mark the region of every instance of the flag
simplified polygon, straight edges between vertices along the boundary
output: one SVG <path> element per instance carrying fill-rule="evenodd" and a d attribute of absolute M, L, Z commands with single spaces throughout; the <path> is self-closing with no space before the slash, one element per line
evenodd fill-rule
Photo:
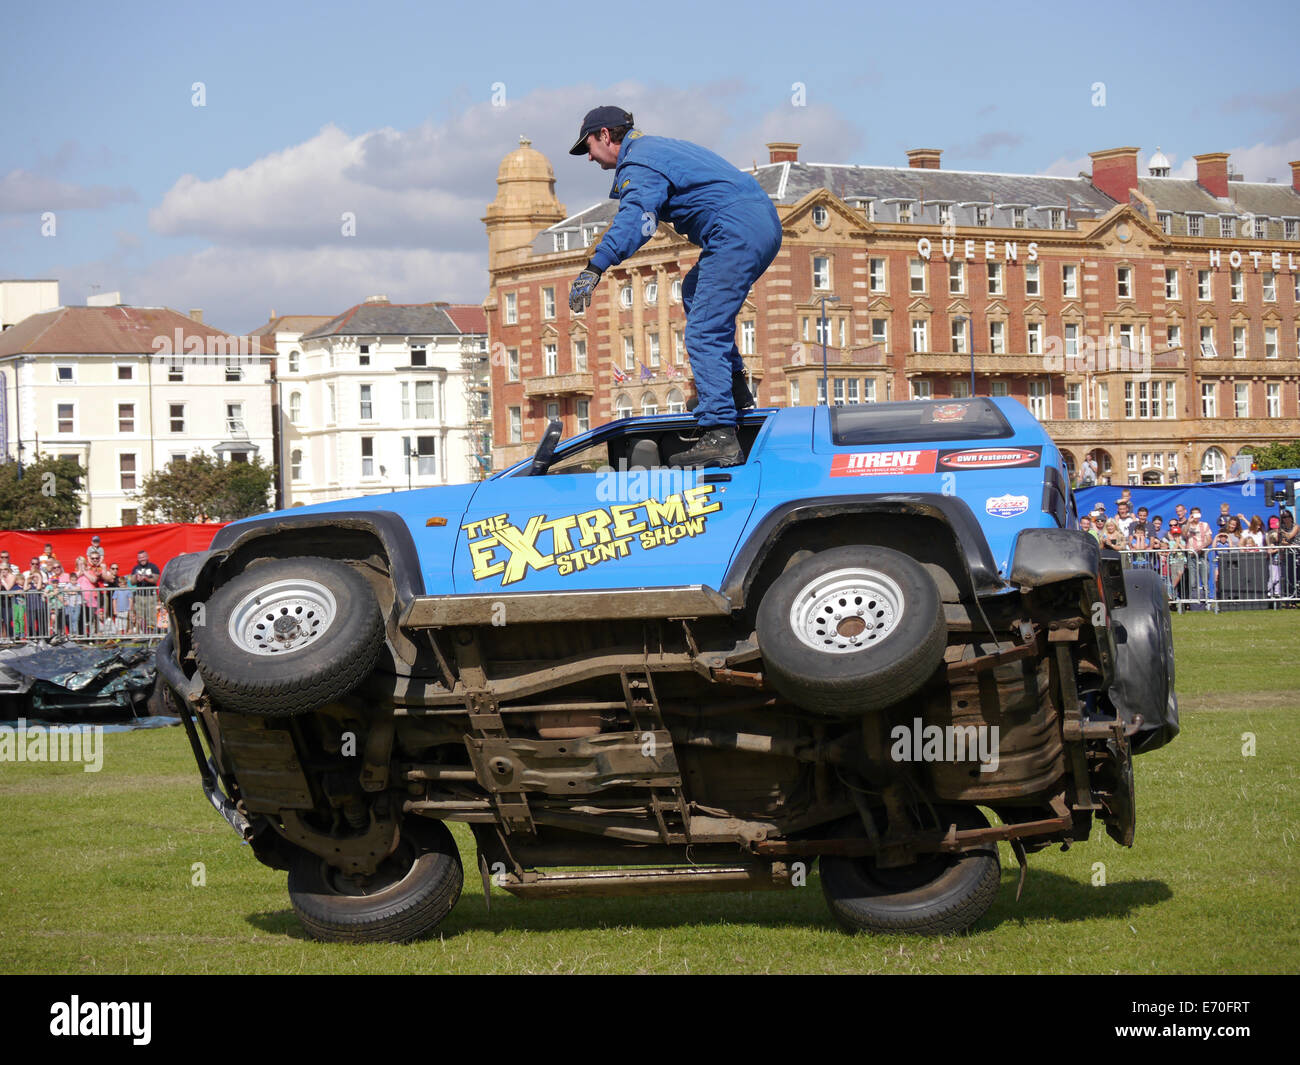
<path fill-rule="evenodd" d="M 646 382 L 652 380 L 654 376 L 650 369 L 643 363 L 640 363 L 641 369 L 640 377 L 641 381 Z"/>
<path fill-rule="evenodd" d="M 667 377 L 674 378 L 679 375 L 679 368 L 674 364 L 669 364 L 667 372 Z"/>
<path fill-rule="evenodd" d="M 615 383 L 623 383 L 626 379 L 626 374 L 617 364 L 613 364 L 613 375 Z"/>

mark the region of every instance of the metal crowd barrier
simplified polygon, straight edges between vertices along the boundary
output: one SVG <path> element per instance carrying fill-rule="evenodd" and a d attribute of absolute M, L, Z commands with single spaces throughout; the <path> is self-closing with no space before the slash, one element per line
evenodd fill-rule
<path fill-rule="evenodd" d="M 122 638 L 161 639 L 167 632 L 167 615 L 159 610 L 157 587 L 102 589 L 91 592 L 61 587 L 56 593 L 43 589 L 0 591 L 0 641 L 9 643 L 59 639 L 87 642 L 100 642 Z"/>
<path fill-rule="evenodd" d="M 1217 612 L 1252 609 L 1275 609 L 1300 605 L 1300 546 L 1214 547 L 1201 551 L 1173 548 L 1119 551 L 1125 568 L 1146 568 L 1160 574 L 1168 590 L 1171 607 L 1178 610 L 1206 610 Z"/>

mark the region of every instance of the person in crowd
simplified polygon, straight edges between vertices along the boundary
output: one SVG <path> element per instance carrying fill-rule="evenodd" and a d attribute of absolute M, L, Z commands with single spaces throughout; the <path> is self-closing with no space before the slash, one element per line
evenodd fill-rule
<path fill-rule="evenodd" d="M 1282 574 L 1282 595 L 1289 599 L 1295 598 L 1300 591 L 1300 525 L 1296 521 L 1294 513 L 1286 508 L 1281 508 L 1279 515 L 1278 539 L 1280 552 L 1280 563 Z"/>
<path fill-rule="evenodd" d="M 1175 519 L 1180 526 L 1185 526 L 1188 521 L 1188 514 L 1186 506 L 1179 502 L 1175 507 Z"/>
<path fill-rule="evenodd" d="M 53 574 L 56 566 L 61 566 L 53 547 L 52 543 L 47 542 L 44 546 L 40 557 L 46 580 L 48 581 Z"/>
<path fill-rule="evenodd" d="M 1233 515 L 1229 515 L 1222 531 L 1226 542 L 1226 546 L 1235 547 L 1241 546 L 1242 525 L 1239 517 Z"/>
<path fill-rule="evenodd" d="M 1255 542 L 1254 546 L 1260 547 L 1264 546 L 1265 532 L 1265 527 L 1264 522 L 1261 516 L 1257 514 L 1251 517 L 1249 524 L 1248 531 Z"/>
<path fill-rule="evenodd" d="M 1189 564 L 1194 563 L 1196 571 L 1196 594 L 1202 597 L 1209 597 L 1209 562 L 1206 554 L 1212 542 L 1213 534 L 1210 526 L 1201 519 L 1200 507 L 1193 506 L 1190 511 L 1188 523 L 1184 527 L 1188 552 L 1196 552 L 1194 559 L 1189 556 Z"/>
<path fill-rule="evenodd" d="M 1099 541 L 1099 537 L 1090 516 L 1086 514 L 1079 518 L 1079 526 L 1080 530 L 1085 532 L 1092 536 L 1094 539 Z"/>
<path fill-rule="evenodd" d="M 1082 488 L 1091 487 L 1096 485 L 1098 476 L 1098 467 L 1096 461 L 1093 457 L 1087 456 L 1080 467 L 1077 487 Z"/>
<path fill-rule="evenodd" d="M 1131 524 L 1128 542 L 1132 566 L 1143 568 L 1151 568 L 1154 560 L 1149 553 L 1151 546 L 1146 523 L 1147 522 L 1136 520 Z"/>
<path fill-rule="evenodd" d="M 1163 527 L 1164 523 L 1164 518 L 1160 515 L 1154 515 L 1151 519 L 1151 528 L 1153 539 L 1163 539 L 1165 531 Z"/>
<path fill-rule="evenodd" d="M 129 628 L 132 597 L 131 584 L 129 576 L 120 574 L 120 566 L 114 563 L 109 566 L 105 581 L 105 587 L 109 590 L 107 596 L 109 608 L 111 612 L 113 632 L 120 634 L 127 632 Z"/>
<path fill-rule="evenodd" d="M 0 551 L 0 638 L 9 639 L 21 638 L 15 628 L 14 609 L 16 598 L 20 597 L 21 585 L 16 568 L 11 565 L 9 551 Z"/>
<path fill-rule="evenodd" d="M 1228 520 L 1231 516 L 1229 503 L 1224 502 L 1220 504 L 1220 512 L 1217 519 L 1217 527 L 1219 531 L 1224 530 Z"/>
<path fill-rule="evenodd" d="M 93 535 L 86 551 L 86 556 L 88 563 L 95 561 L 103 562 L 103 549 L 100 535 Z"/>
<path fill-rule="evenodd" d="M 52 638 L 70 635 L 67 624 L 68 618 L 65 610 L 68 587 L 67 576 L 61 565 L 55 562 L 45 583 L 44 592 L 49 623 L 49 633 Z"/>
<path fill-rule="evenodd" d="M 1126 540 L 1130 534 L 1132 525 L 1135 519 L 1131 512 L 1130 502 L 1125 499 L 1120 499 L 1117 503 L 1117 514 L 1114 520 L 1121 534 Z"/>
<path fill-rule="evenodd" d="M 48 628 L 48 614 L 44 595 L 45 579 L 38 563 L 24 574 L 24 587 L 26 608 L 25 612 L 27 624 L 26 634 L 29 639 L 44 638 L 50 635 Z"/>
<path fill-rule="evenodd" d="M 1115 518 L 1105 520 L 1101 542 L 1101 547 L 1117 550 L 1125 550 L 1127 545 L 1125 537 L 1121 531 Z"/>

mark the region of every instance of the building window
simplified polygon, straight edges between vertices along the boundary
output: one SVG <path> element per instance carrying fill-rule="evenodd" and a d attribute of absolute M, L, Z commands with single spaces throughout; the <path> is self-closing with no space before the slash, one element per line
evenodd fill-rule
<path fill-rule="evenodd" d="M 1096 387 L 1097 391 L 1097 413 L 1100 420 L 1109 420 L 1109 389 L 1107 383 L 1098 383 Z"/>
<path fill-rule="evenodd" d="M 1026 222 L 1025 209 L 1020 207 L 1014 207 L 1012 210 L 1012 224 L 1013 228 L 1020 228 L 1022 229 L 1026 227 Z"/>
<path fill-rule="evenodd" d="M 1132 324 L 1121 324 L 1119 328 L 1119 339 L 1120 347 L 1127 351 L 1133 351 L 1133 345 L 1134 328 Z"/>
<path fill-rule="evenodd" d="M 291 393 L 289 398 L 288 415 L 291 423 L 297 424 L 301 418 L 302 397 L 300 393 L 296 391 Z"/>
<path fill-rule="evenodd" d="M 133 433 L 135 430 L 135 407 L 134 403 L 118 403 L 118 429 L 119 433 Z"/>
<path fill-rule="evenodd" d="M 1040 264 L 1036 263 L 1030 263 L 1025 266 L 1025 285 L 1026 295 L 1030 297 L 1036 297 L 1041 294 L 1040 275 Z"/>
<path fill-rule="evenodd" d="M 1164 272 L 1165 274 L 1165 294 L 1167 299 L 1175 300 L 1179 298 L 1179 271 L 1175 268 L 1166 268 Z"/>
<path fill-rule="evenodd" d="M 1212 289 L 1212 272 L 1209 270 L 1198 270 L 1198 280 L 1197 284 L 1198 296 L 1199 301 L 1209 302 L 1213 300 Z"/>
<path fill-rule="evenodd" d="M 1005 353 L 1005 323 L 1001 321 L 994 321 L 989 323 L 990 348 L 990 352 L 994 354 L 1001 354 Z"/>
<path fill-rule="evenodd" d="M 888 319 L 884 318 L 873 318 L 871 321 L 871 339 L 873 344 L 887 345 L 888 341 Z"/>
<path fill-rule="evenodd" d="M 372 386 L 369 384 L 361 384 L 359 387 L 359 418 L 364 421 L 373 419 Z"/>
<path fill-rule="evenodd" d="M 899 223 L 910 223 L 912 220 L 912 212 L 913 206 L 911 201 L 903 201 L 898 203 L 897 208 L 897 219 Z"/>
<path fill-rule="evenodd" d="M 560 231 L 552 234 L 553 242 L 553 252 L 566 251 L 568 248 L 568 233 L 565 231 Z"/>
<path fill-rule="evenodd" d="M 1232 329 L 1232 336 L 1233 358 L 1241 359 L 1246 357 L 1246 328 L 1243 326 L 1234 326 Z"/>
<path fill-rule="evenodd" d="M 431 381 L 420 381 L 415 383 L 415 416 L 417 420 L 434 420 L 436 416 L 435 395 L 435 383 Z"/>
<path fill-rule="evenodd" d="M 413 346 L 410 353 L 411 365 L 414 367 L 425 367 L 428 365 L 427 360 L 427 351 L 426 346 Z"/>
<path fill-rule="evenodd" d="M 1216 390 L 1216 384 L 1212 382 L 1203 382 L 1201 386 L 1201 401 L 1202 417 L 1208 419 L 1217 418 Z"/>
<path fill-rule="evenodd" d="M 507 381 L 516 382 L 520 380 L 520 363 L 519 350 L 515 348 L 511 348 L 507 350 Z"/>
<path fill-rule="evenodd" d="M 1198 237 L 1202 235 L 1202 216 L 1195 214 L 1188 214 L 1187 219 L 1187 230 L 1189 236 Z"/>
<path fill-rule="evenodd" d="M 1276 302 L 1277 298 L 1276 273 L 1272 271 L 1267 271 L 1262 274 L 1262 297 L 1265 302 Z"/>
<path fill-rule="evenodd" d="M 1220 238 L 1230 238 L 1235 237 L 1235 218 L 1231 217 L 1220 217 Z"/>
<path fill-rule="evenodd" d="M 952 210 L 951 205 L 945 204 L 939 204 L 937 207 L 937 213 L 938 223 L 942 226 L 950 225 L 952 222 Z"/>
<path fill-rule="evenodd" d="M 966 343 L 967 321 L 954 318 L 950 323 L 950 329 L 951 351 L 961 354 L 966 353 Z"/>
<path fill-rule="evenodd" d="M 1267 217 L 1263 218 L 1256 218 L 1254 221 L 1254 237 L 1257 239 L 1266 239 L 1267 235 Z"/>
<path fill-rule="evenodd" d="M 359 344 L 358 361 L 360 366 L 370 366 L 370 344 Z"/>
<path fill-rule="evenodd" d="M 241 368 L 236 358 L 227 357 L 225 361 L 225 380 L 228 382 L 236 382 L 242 379 L 243 373 Z"/>
<path fill-rule="evenodd" d="M 1200 326 L 1200 349 L 1202 357 L 1209 358 L 1217 358 L 1217 350 L 1215 344 L 1213 326 Z"/>
<path fill-rule="evenodd" d="M 818 290 L 828 290 L 830 286 L 830 260 L 826 257 L 813 257 L 813 289 Z"/>
<path fill-rule="evenodd" d="M 580 399 L 576 401 L 576 416 L 577 430 L 580 432 L 587 432 L 590 428 L 590 400 Z"/>
<path fill-rule="evenodd" d="M 617 420 L 632 417 L 632 402 L 630 396 L 626 392 L 618 396 L 615 401 L 615 411 Z"/>
<path fill-rule="evenodd" d="M 1232 270 L 1230 273 L 1230 286 L 1231 300 L 1234 302 L 1240 302 L 1244 301 L 1244 289 L 1243 274 L 1241 270 Z"/>
<path fill-rule="evenodd" d="M 877 394 L 876 389 L 876 383 L 875 379 L 868 378 L 862 380 L 863 392 L 863 403 L 875 403 Z"/>
<path fill-rule="evenodd" d="M 751 355 L 755 353 L 756 345 L 756 324 L 752 319 L 741 322 L 741 335 L 740 352 L 744 355 Z M 657 360 L 657 334 L 655 340 L 655 357 Z"/>
<path fill-rule="evenodd" d="M 135 378 L 134 369 L 134 365 L 117 365 L 117 379 L 120 381 L 133 381 Z"/>
<path fill-rule="evenodd" d="M 1082 386 L 1078 383 L 1071 383 L 1066 385 L 1066 414 L 1068 420 L 1082 420 Z"/>
<path fill-rule="evenodd" d="M 1181 332 L 1181 326 L 1177 324 L 1170 324 L 1167 328 L 1168 347 L 1177 349 L 1182 347 Z"/>
<path fill-rule="evenodd" d="M 546 404 L 545 414 L 548 424 L 553 421 L 560 420 L 560 404 L 557 402 L 550 402 Z"/>
<path fill-rule="evenodd" d="M 648 358 L 648 366 L 656 368 L 660 366 L 660 349 L 659 334 L 655 332 L 647 334 Z"/>
<path fill-rule="evenodd" d="M 168 375 L 167 379 L 169 383 L 180 383 L 184 381 L 184 364 L 178 361 L 173 361 L 168 364 Z"/>
<path fill-rule="evenodd" d="M 928 400 L 932 398 L 932 384 L 929 380 L 922 378 L 914 378 L 911 382 L 912 399 L 917 400 Z"/>
<path fill-rule="evenodd" d="M 1266 383 L 1266 391 L 1267 417 L 1276 419 L 1281 417 L 1281 385 L 1278 383 Z"/>
<path fill-rule="evenodd" d="M 295 449 L 291 451 L 291 480 L 299 481 L 303 479 L 303 452 L 299 449 Z"/>
<path fill-rule="evenodd" d="M 1125 418 L 1154 419 L 1173 417 L 1174 409 L 1174 383 L 1155 381 L 1126 381 L 1124 386 L 1125 394 Z"/>
<path fill-rule="evenodd" d="M 505 324 L 517 324 L 518 319 L 517 306 L 517 293 L 507 293 L 505 296 Z"/>
<path fill-rule="evenodd" d="M 585 340 L 575 340 L 572 345 L 574 368 L 576 372 L 587 372 L 588 368 L 586 342 Z"/>
<path fill-rule="evenodd" d="M 1065 210 L 1057 208 L 1049 209 L 1049 228 L 1056 230 L 1063 230 L 1065 227 Z"/>
<path fill-rule="evenodd" d="M 986 206 L 975 206 L 975 225 L 980 226 L 989 226 L 990 208 Z"/>
<path fill-rule="evenodd" d="M 1036 322 L 1027 324 L 1027 353 L 1031 355 L 1037 355 L 1042 353 L 1042 335 L 1043 327 L 1042 323 Z"/>
<path fill-rule="evenodd" d="M 1293 219 L 1288 219 L 1283 221 L 1284 239 L 1290 241 L 1297 240 L 1300 236 L 1300 221 Z"/>
<path fill-rule="evenodd" d="M 407 438 L 407 446 L 408 450 L 406 458 L 408 474 L 411 454 L 415 454 L 416 462 L 415 472 L 417 476 L 437 476 L 436 437 L 430 436 L 416 436 L 416 447 L 414 452 L 409 452 L 409 438 Z"/>
<path fill-rule="evenodd" d="M 1121 266 L 1116 269 L 1117 287 L 1117 294 L 1118 298 L 1132 298 L 1132 267 L 1126 266 Z"/>
<path fill-rule="evenodd" d="M 124 491 L 134 491 L 137 487 L 137 457 L 134 453 L 119 455 L 119 475 L 120 489 Z"/>
<path fill-rule="evenodd" d="M 634 338 L 631 336 L 624 336 L 623 340 L 624 354 L 624 365 L 625 369 L 633 369 L 635 365 L 635 349 Z"/>
<path fill-rule="evenodd" d="M 679 365 L 684 362 L 686 353 L 683 330 L 678 330 L 673 333 L 674 353 L 674 362 Z"/>
<path fill-rule="evenodd" d="M 1078 356 L 1078 325 L 1074 323 L 1064 325 L 1064 353 L 1068 356 Z"/>
<path fill-rule="evenodd" d="M 1265 358 L 1270 359 L 1274 359 L 1278 358 L 1279 349 L 1278 346 L 1278 332 L 1277 327 L 1265 327 L 1264 332 L 1264 350 Z"/>
<path fill-rule="evenodd" d="M 1047 382 L 1040 380 L 1030 380 L 1028 384 L 1029 411 L 1038 419 L 1045 420 L 1048 416 L 1048 401 Z"/>
<path fill-rule="evenodd" d="M 1170 212 L 1157 212 L 1157 220 L 1162 230 L 1166 234 L 1172 234 L 1172 217 Z"/>
<path fill-rule="evenodd" d="M 288 372 L 295 373 L 299 372 L 300 366 L 300 352 L 297 350 L 291 350 L 288 357 Z"/>
<path fill-rule="evenodd" d="M 953 398 L 969 398 L 970 394 L 970 384 L 968 380 L 964 378 L 956 378 L 951 383 L 951 394 Z"/>
<path fill-rule="evenodd" d="M 790 382 L 790 402 L 791 406 L 799 406 L 801 402 L 800 395 L 800 383 L 798 379 L 792 379 Z"/>
<path fill-rule="evenodd" d="M 1249 417 L 1249 383 L 1238 382 L 1234 384 L 1234 413 L 1236 418 L 1243 419 Z"/>
<path fill-rule="evenodd" d="M 374 438 L 370 436 L 364 436 L 360 438 L 361 472 L 361 477 L 374 477 L 374 459 L 373 448 Z"/>
<path fill-rule="evenodd" d="M 171 433 L 185 433 L 185 405 L 182 403 L 169 404 L 169 424 Z"/>
<path fill-rule="evenodd" d="M 965 274 L 964 263 L 958 262 L 948 262 L 948 286 L 950 295 L 960 295 L 965 293 Z"/>
<path fill-rule="evenodd" d="M 1064 298 L 1077 298 L 1077 267 L 1073 265 L 1062 265 L 1062 293 Z"/>
<path fill-rule="evenodd" d="M 337 394 L 335 385 L 331 384 L 327 386 L 327 406 L 328 424 L 337 424 Z"/>
<path fill-rule="evenodd" d="M 928 331 L 928 322 L 924 319 L 913 319 L 911 323 L 912 341 L 912 352 L 924 352 L 928 351 L 927 335 Z"/>
<path fill-rule="evenodd" d="M 558 361 L 557 344 L 553 343 L 544 344 L 543 375 L 550 376 L 557 374 L 558 370 Z"/>
<path fill-rule="evenodd" d="M 1001 263 L 987 263 L 987 270 L 988 279 L 987 290 L 989 295 L 999 295 L 1003 294 L 1003 268 Z"/>
<path fill-rule="evenodd" d="M 833 405 L 837 406 L 841 406 L 845 405 L 845 379 L 840 377 L 832 378 L 832 389 Z"/>
<path fill-rule="evenodd" d="M 630 309 L 633 304 L 634 295 L 632 286 L 629 284 L 623 286 L 620 290 L 620 306 L 626 309 Z"/>
<path fill-rule="evenodd" d="M 657 282 L 648 282 L 644 287 L 643 293 L 645 305 L 652 306 L 657 304 L 658 287 Z"/>
<path fill-rule="evenodd" d="M 869 291 L 874 292 L 886 292 L 886 260 L 882 258 L 870 258 L 869 263 Z"/>
<path fill-rule="evenodd" d="M 926 264 L 923 260 L 913 259 L 909 261 L 909 291 L 913 294 L 923 294 L 926 290 Z"/>
<path fill-rule="evenodd" d="M 522 431 L 521 408 L 517 406 L 508 407 L 509 431 L 509 439 L 511 443 L 519 443 L 522 439 Z"/>
<path fill-rule="evenodd" d="M 682 300 L 682 281 L 680 279 L 672 281 L 670 292 L 672 301 L 680 303 Z"/>

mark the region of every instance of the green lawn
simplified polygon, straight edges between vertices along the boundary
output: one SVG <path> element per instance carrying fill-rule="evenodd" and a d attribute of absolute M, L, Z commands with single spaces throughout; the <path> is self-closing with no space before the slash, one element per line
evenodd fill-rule
<path fill-rule="evenodd" d="M 1120 849 L 1098 830 L 1086 844 L 1033 856 L 1024 898 L 1016 904 L 1014 862 L 1005 846 L 1003 889 L 991 911 L 967 934 L 943 939 L 849 937 L 830 923 L 815 875 L 804 889 L 778 893 L 524 903 L 496 890 L 489 914 L 475 873 L 438 939 L 408 945 L 340 946 L 307 941 L 289 908 L 283 874 L 262 867 L 203 799 L 183 732 L 178 728 L 109 735 L 102 773 L 84 773 L 78 765 L 0 763 L 0 971 L 42 973 L 343 972 L 980 972 L 1170 973 L 1293 972 L 1300 968 L 1300 844 L 1299 699 L 1294 690 L 1300 644 L 1300 612 L 1175 617 L 1183 733 L 1171 746 L 1137 760 L 1138 836 L 1133 850 Z M 458 826 L 455 833 L 471 871 L 475 854 L 469 833 Z M 1242 756 L 1244 732 L 1255 735 L 1255 756 Z M 203 863 L 206 886 L 192 886 L 194 863 Z M 1105 886 L 1092 885 L 1098 863 L 1104 864 Z"/>

